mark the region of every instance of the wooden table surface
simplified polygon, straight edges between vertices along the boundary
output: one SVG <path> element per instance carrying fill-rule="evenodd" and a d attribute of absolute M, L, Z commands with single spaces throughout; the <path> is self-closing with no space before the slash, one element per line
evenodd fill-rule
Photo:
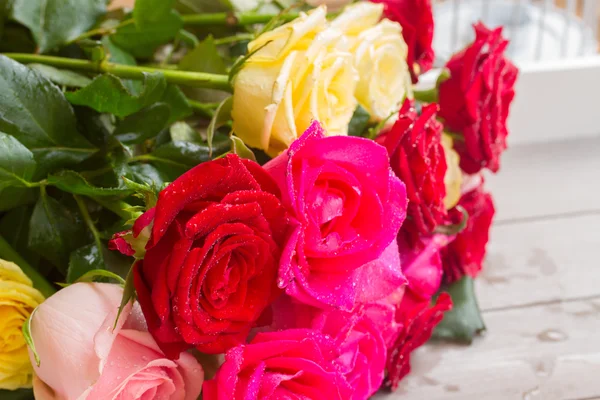
<path fill-rule="evenodd" d="M 495 195 L 497 211 L 484 272 L 477 280 L 476 289 L 488 331 L 471 346 L 429 344 L 418 350 L 413 357 L 413 370 L 396 393 L 390 395 L 378 394 L 377 400 L 434 400 L 438 399 L 475 400 L 515 399 L 524 400 L 600 400 L 600 138 L 514 147 L 503 156 L 503 167 L 499 175 L 488 178 L 488 185 Z"/>

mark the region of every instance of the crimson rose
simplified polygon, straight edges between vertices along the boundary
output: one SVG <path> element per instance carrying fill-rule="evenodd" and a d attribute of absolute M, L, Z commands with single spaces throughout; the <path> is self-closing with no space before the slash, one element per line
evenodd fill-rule
<path fill-rule="evenodd" d="M 414 107 L 414 101 L 407 99 L 403 105 L 398 119 L 390 130 L 375 139 L 389 151 L 391 168 L 405 184 L 409 201 L 407 212 L 407 218 L 402 228 L 411 246 L 419 242 L 419 236 L 430 234 L 436 226 L 442 224 L 447 215 L 444 200 L 446 193 L 444 178 L 447 168 L 444 150 L 441 143 L 442 125 L 436 120 L 437 104 L 432 104 L 423 107 L 421 115 L 418 115 Z"/>
<path fill-rule="evenodd" d="M 467 224 L 464 230 L 458 234 L 454 240 L 441 252 L 445 280 L 452 283 L 465 275 L 475 277 L 481 270 L 486 251 L 486 247 L 489 237 L 489 232 L 495 211 L 492 196 L 484 191 L 481 185 L 473 190 L 462 195 L 458 205 L 462 206 L 468 214 Z M 463 215 L 457 215 L 453 212 L 454 217 L 460 219 Z"/>
<path fill-rule="evenodd" d="M 371 0 L 372 2 L 385 4 L 384 14 L 386 18 L 401 24 L 403 36 L 408 48 L 408 55 L 407 60 L 411 73 L 413 83 L 417 83 L 419 75 L 431 69 L 434 59 L 434 52 L 432 45 L 434 30 L 434 23 L 431 2 L 430 0 Z"/>
<path fill-rule="evenodd" d="M 167 356 L 176 359 L 181 351 L 193 346 L 206 353 L 219 353 L 245 341 L 248 332 L 263 310 L 278 293 L 276 279 L 282 248 L 286 242 L 288 217 L 279 200 L 279 188 L 258 164 L 229 154 L 224 158 L 201 164 L 181 176 L 160 193 L 156 207 L 147 213 L 154 213 L 152 231 L 144 259 L 137 262 L 134 268 L 134 282 L 139 301 L 147 321 L 149 330 Z"/>
<path fill-rule="evenodd" d="M 502 27 L 492 30 L 479 23 L 474 25 L 476 36 L 474 43 L 450 59 L 446 66 L 450 70 L 451 77 L 440 84 L 439 91 L 440 117 L 444 118 L 446 129 L 463 134 L 464 140 L 455 140 L 455 148 L 460 155 L 460 166 L 466 173 L 473 174 L 485 167 L 496 173 L 499 168 L 500 156 L 506 145 L 506 138 L 508 134 L 506 123 L 511 102 L 514 97 L 514 85 L 519 71 L 503 54 L 509 42 L 502 37 Z"/>

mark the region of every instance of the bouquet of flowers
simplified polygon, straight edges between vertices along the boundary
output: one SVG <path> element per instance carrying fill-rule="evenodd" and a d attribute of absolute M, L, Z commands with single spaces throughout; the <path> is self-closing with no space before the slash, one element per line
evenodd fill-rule
<path fill-rule="evenodd" d="M 200 399 L 367 399 L 382 387 L 394 389 L 410 370 L 411 353 L 432 337 L 469 343 L 484 328 L 473 292 L 473 280 L 481 270 L 494 209 L 491 195 L 484 190 L 483 170 L 498 171 L 508 132 L 506 123 L 518 69 L 503 55 L 507 44 L 500 30 L 475 24 L 475 42 L 449 59 L 433 88 L 419 91 L 413 85 L 434 65 L 432 12 L 430 0 L 327 1 L 328 5 L 251 0 L 138 0 L 132 10 L 106 9 L 106 0 L 16 0 L 0 3 L 0 387 L 2 399 Z"/>

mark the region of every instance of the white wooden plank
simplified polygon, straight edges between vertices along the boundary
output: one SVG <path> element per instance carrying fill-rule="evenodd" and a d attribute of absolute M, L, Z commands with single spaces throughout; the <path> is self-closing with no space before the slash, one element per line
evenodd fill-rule
<path fill-rule="evenodd" d="M 594 215 L 493 226 L 488 249 L 488 255 L 484 269 L 475 284 L 480 306 L 484 309 L 495 309 L 551 301 L 584 298 L 600 294 L 600 264 L 598 257 L 600 246 L 600 215 Z"/>
<path fill-rule="evenodd" d="M 413 371 L 403 382 L 397 392 L 389 395 L 379 394 L 375 398 L 381 400 L 434 400 L 438 399 L 449 400 L 512 400 L 557 400 L 586 399 L 600 396 L 600 299 L 485 313 L 488 334 L 469 347 L 450 345 L 428 345 L 418 350 L 413 358 Z"/>
<path fill-rule="evenodd" d="M 489 177 L 487 183 L 495 198 L 497 208 L 496 221 L 500 222 L 513 219 L 539 217 L 593 210 L 600 210 L 600 180 L 598 174 L 600 170 L 600 137 L 596 138 L 531 145 L 516 146 L 509 148 L 503 156 L 501 168 L 498 174 Z"/>

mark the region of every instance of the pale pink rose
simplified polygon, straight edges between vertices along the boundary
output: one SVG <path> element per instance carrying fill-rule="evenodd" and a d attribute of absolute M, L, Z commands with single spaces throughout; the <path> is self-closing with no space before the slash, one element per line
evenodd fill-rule
<path fill-rule="evenodd" d="M 37 366 L 30 350 L 30 356 L 37 377 L 34 381 L 34 393 L 37 400 L 151 400 L 155 399 L 194 400 L 200 395 L 204 374 L 200 365 L 191 354 L 184 353 L 175 361 L 166 358 L 148 332 L 144 318 L 137 304 L 133 306 L 129 303 L 124 309 L 114 330 L 113 328 L 123 291 L 118 285 L 98 283 L 78 283 L 63 289 L 40 305 L 33 316 L 31 333 L 41 364 Z"/>
<path fill-rule="evenodd" d="M 298 223 L 283 254 L 277 283 L 289 295 L 301 301 L 322 308 L 337 307 L 350 312 L 356 305 L 375 301 L 386 296 L 405 282 L 401 269 L 395 239 L 406 214 L 407 202 L 405 185 L 391 171 L 387 150 L 372 140 L 358 137 L 326 136 L 319 122 L 313 122 L 306 132 L 284 152 L 263 167 L 275 179 L 282 191 L 282 202 Z"/>

